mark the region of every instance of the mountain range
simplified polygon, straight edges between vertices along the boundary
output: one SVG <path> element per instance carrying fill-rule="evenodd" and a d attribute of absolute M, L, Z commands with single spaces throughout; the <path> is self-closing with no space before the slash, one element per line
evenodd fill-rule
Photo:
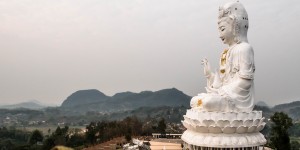
<path fill-rule="evenodd" d="M 107 96 L 103 93 L 99 91 L 94 89 L 88 90 L 81 90 L 74 93 L 69 96 L 62 104 L 60 108 L 66 111 L 79 114 L 84 114 L 88 112 L 99 112 L 104 113 L 113 114 L 117 116 L 121 116 L 126 114 L 126 112 L 130 112 L 130 114 L 135 114 L 138 109 L 139 115 L 146 113 L 150 111 L 159 111 L 155 108 L 161 108 L 166 107 L 173 108 L 182 106 L 186 108 L 190 108 L 189 104 L 191 97 L 185 94 L 181 91 L 175 88 L 170 89 L 165 89 L 153 92 L 151 91 L 144 91 L 139 93 L 127 92 L 118 93 L 112 96 Z M 255 110 L 262 110 L 265 117 L 270 117 L 273 113 L 277 111 L 281 111 L 286 113 L 294 119 L 300 119 L 300 101 L 276 105 L 273 108 L 262 101 L 258 101 L 255 106 Z"/>
<path fill-rule="evenodd" d="M 124 111 L 129 110 L 133 110 L 142 107 L 148 107 L 171 106 L 183 106 L 188 107 L 191 97 L 187 95 L 175 88 L 165 89 L 153 92 L 151 91 L 144 91 L 139 93 L 127 92 L 118 93 L 112 96 L 107 96 L 101 92 L 97 90 L 93 89 L 89 90 L 81 90 L 74 93 L 70 95 L 67 99 L 62 102 L 61 108 L 66 110 L 79 112 L 83 113 L 91 111 L 104 112 L 108 113 Z"/>
<path fill-rule="evenodd" d="M 58 110 L 64 114 L 68 116 L 85 115 L 90 113 L 109 114 L 113 116 L 118 116 L 114 118 L 116 118 L 128 115 L 133 115 L 137 113 L 141 116 L 147 116 L 151 111 L 160 112 L 158 109 L 165 109 L 167 108 L 171 110 L 174 108 L 190 108 L 189 104 L 191 97 L 185 94 L 181 91 L 175 88 L 165 89 L 157 91 L 143 91 L 139 93 L 128 92 L 124 92 L 118 93 L 112 96 L 108 96 L 101 92 L 95 89 L 85 90 L 80 90 L 73 93 L 64 100 L 61 106 L 51 108 Z M 255 110 L 262 110 L 265 117 L 270 117 L 275 111 L 281 111 L 286 113 L 294 119 L 300 119 L 300 101 L 291 102 L 291 103 L 280 104 L 273 107 L 268 106 L 264 101 L 260 101 L 256 103 Z M 39 109 L 47 109 L 45 105 L 43 105 L 37 101 L 29 101 L 27 102 L 11 105 L 0 106 L 0 108 L 4 109 L 9 109 L 24 108 L 36 110 Z"/>
<path fill-rule="evenodd" d="M 24 108 L 28 109 L 37 110 L 42 109 L 47 107 L 49 106 L 47 106 L 44 104 L 43 104 L 36 100 L 31 100 L 29 101 L 23 102 L 15 104 L 8 105 L 4 105 L 0 106 L 0 108 L 5 109 L 11 109 Z"/>

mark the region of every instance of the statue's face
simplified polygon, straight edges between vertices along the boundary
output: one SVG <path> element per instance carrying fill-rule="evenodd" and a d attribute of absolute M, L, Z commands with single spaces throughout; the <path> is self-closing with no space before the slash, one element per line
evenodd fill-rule
<path fill-rule="evenodd" d="M 220 22 L 219 20 L 218 26 L 220 37 L 224 44 L 226 44 L 230 45 L 234 44 L 234 32 L 233 23 L 233 19 L 227 18 L 221 18 Z"/>

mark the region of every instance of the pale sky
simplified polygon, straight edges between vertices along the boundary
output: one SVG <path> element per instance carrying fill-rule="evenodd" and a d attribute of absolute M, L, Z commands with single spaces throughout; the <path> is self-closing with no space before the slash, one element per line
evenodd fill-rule
<path fill-rule="evenodd" d="M 220 54 L 226 47 L 219 38 L 217 26 L 218 7 L 229 0 L 0 0 L 0 67 L 1 71 L 0 80 L 0 104 L 10 104 L 34 99 L 46 103 L 61 104 L 69 95 L 78 90 L 91 89 L 97 89 L 110 96 L 116 93 L 128 91 L 137 92 L 148 90 L 154 91 L 174 87 L 191 96 L 204 92 L 206 83 L 201 64 L 201 59 L 208 58 L 213 68 L 217 68 Z M 254 47 L 256 68 L 255 79 L 256 102 L 262 100 L 271 105 L 300 100 L 300 19 L 300 0 L 240 0 L 248 11 L 250 25 L 248 35 L 249 42 Z"/>

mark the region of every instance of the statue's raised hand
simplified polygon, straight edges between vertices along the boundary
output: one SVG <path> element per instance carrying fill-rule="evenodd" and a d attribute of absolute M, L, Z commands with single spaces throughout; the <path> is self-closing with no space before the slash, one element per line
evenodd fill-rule
<path fill-rule="evenodd" d="M 201 64 L 204 65 L 204 74 L 208 79 L 210 77 L 212 73 L 211 74 L 211 69 L 208 61 L 205 57 L 202 61 L 201 59 Z"/>

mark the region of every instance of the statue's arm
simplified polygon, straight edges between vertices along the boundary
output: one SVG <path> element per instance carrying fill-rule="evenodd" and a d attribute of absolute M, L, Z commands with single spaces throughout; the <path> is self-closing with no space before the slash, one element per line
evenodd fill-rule
<path fill-rule="evenodd" d="M 206 76 L 207 81 L 207 85 L 206 89 L 208 93 L 211 93 L 216 91 L 215 87 L 213 87 L 214 84 L 216 79 L 215 79 L 217 75 L 214 75 L 216 74 L 212 72 L 211 69 L 210 65 L 207 59 L 205 58 L 201 61 L 201 65 L 202 64 L 204 68 L 203 67 L 204 73 L 205 78 Z"/>
<path fill-rule="evenodd" d="M 212 78 L 213 74 L 211 70 L 210 64 L 209 63 L 207 59 L 208 58 L 204 58 L 201 62 L 201 64 L 205 67 L 203 68 L 204 70 L 204 76 L 208 79 Z"/>
<path fill-rule="evenodd" d="M 243 43 L 245 44 L 241 45 L 241 48 L 239 52 L 239 67 L 238 74 L 239 78 L 237 80 L 237 87 L 244 89 L 249 89 L 251 86 L 253 82 L 252 81 L 254 78 L 255 67 L 254 62 L 254 52 L 252 46 L 247 43 Z"/>
<path fill-rule="evenodd" d="M 239 59 L 239 65 L 238 74 L 240 78 L 247 79 L 254 79 L 255 66 L 254 63 L 254 52 L 252 46 L 247 43 L 246 43 L 242 45 L 240 50 L 239 51 L 239 55 L 238 61 Z"/>

